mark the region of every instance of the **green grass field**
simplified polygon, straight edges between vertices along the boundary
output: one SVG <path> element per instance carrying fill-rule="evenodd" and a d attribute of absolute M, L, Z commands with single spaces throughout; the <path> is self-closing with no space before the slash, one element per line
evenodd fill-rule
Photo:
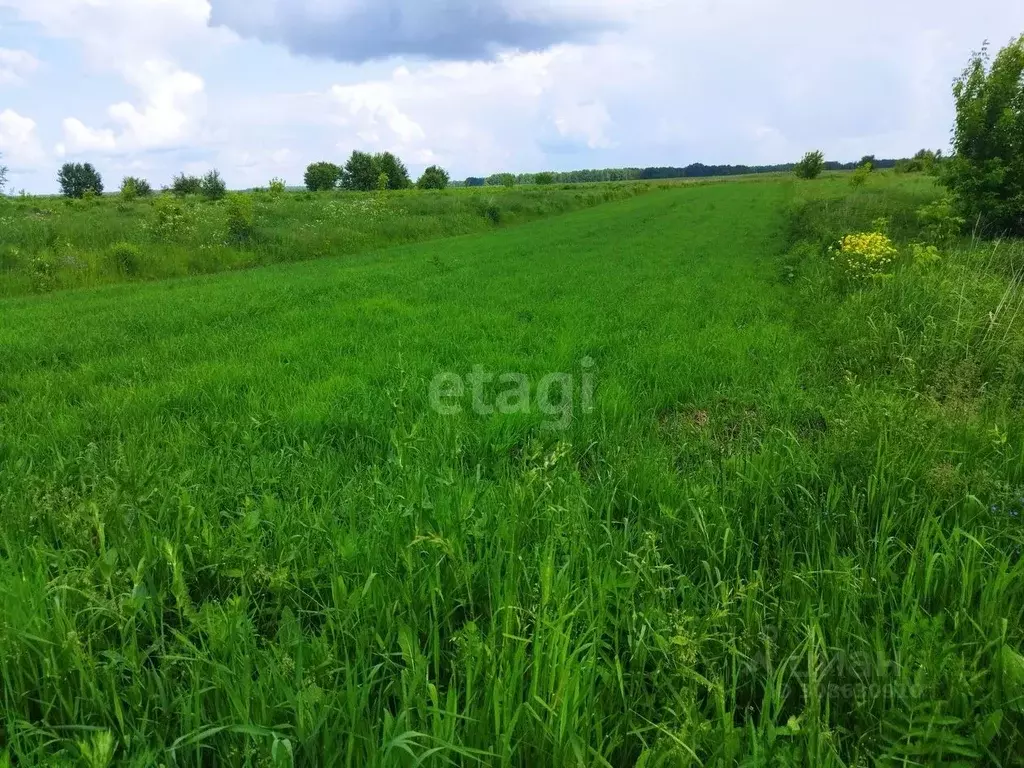
<path fill-rule="evenodd" d="M 901 248 L 920 233 L 915 210 L 940 195 L 927 178 L 878 177 L 856 192 L 839 176 L 812 183 L 783 179 L 660 188 L 655 192 L 495 231 L 219 275 L 10 298 L 0 301 L 0 744 L 14 765 L 445 766 L 1017 765 L 1024 746 L 1024 414 L 1024 327 L 1020 244 L 945 243 L 936 264 L 900 263 L 890 278 L 854 285 L 829 265 L 827 244 L 884 216 Z M 529 384 L 526 402 L 508 399 L 510 372 Z M 445 372 L 444 409 L 431 388 Z"/>
<path fill-rule="evenodd" d="M 645 183 L 618 183 L 506 189 L 499 188 L 373 193 L 340 192 L 272 194 L 261 192 L 235 195 L 210 203 L 194 196 L 179 199 L 167 194 L 127 202 L 118 196 L 76 200 L 32 197 L 0 199 L 0 297 L 242 269 L 268 264 L 354 254 L 386 246 L 491 230 L 646 193 L 664 186 Z M 233 199 L 247 202 L 244 232 L 233 230 L 230 221 Z"/>

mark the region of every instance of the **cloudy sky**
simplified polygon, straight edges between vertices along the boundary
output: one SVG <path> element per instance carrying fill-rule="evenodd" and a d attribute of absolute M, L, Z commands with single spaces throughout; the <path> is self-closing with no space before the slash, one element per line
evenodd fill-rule
<path fill-rule="evenodd" d="M 415 172 L 438 162 L 459 178 L 496 172 L 624 166 L 786 162 L 810 148 L 822 148 L 830 159 L 853 160 L 864 154 L 906 156 L 921 147 L 947 147 L 952 117 L 950 86 L 971 53 L 987 39 L 1000 46 L 1024 31 L 1024 3 L 1014 0 L 676 0 L 0 0 L 0 149 L 15 189 L 52 193 L 60 163 L 91 160 L 114 187 L 125 174 L 142 175 L 159 187 L 180 171 L 199 172 L 218 167 L 233 188 L 260 185 L 277 176 L 298 184 L 309 161 L 342 160 L 354 149 L 397 151 Z"/>

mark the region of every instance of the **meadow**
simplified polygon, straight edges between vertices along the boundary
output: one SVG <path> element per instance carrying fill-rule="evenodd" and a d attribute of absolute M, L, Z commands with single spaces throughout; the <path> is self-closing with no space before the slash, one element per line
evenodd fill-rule
<path fill-rule="evenodd" d="M 269 264 L 256 269 L 167 280 L 130 280 L 107 268 L 80 283 L 63 276 L 46 290 L 95 282 L 111 284 L 36 295 L 21 265 L 4 274 L 0 317 L 0 751 L 11 765 L 244 766 L 715 766 L 1016 765 L 1024 751 L 1024 412 L 1024 245 L 956 237 L 930 177 L 876 174 L 855 190 L 845 176 L 663 186 L 639 196 L 627 187 L 537 191 L 536 206 L 550 212 L 583 193 L 608 202 L 507 227 L 476 212 L 466 191 L 464 215 L 398 231 L 370 227 L 357 248 L 348 225 L 266 226 L 265 251 L 231 247 L 221 266 Z M 61 220 L 75 251 L 99 254 L 142 226 L 105 201 L 94 219 L 21 211 L 6 252 L 48 247 L 30 218 Z M 868 279 L 846 268 L 835 243 L 853 233 L 884 233 L 895 253 Z M 191 271 L 188 240 L 138 274 L 149 279 Z M 509 403 L 505 373 L 527 383 L 530 405 Z M 446 198 L 411 192 L 394 199 L 407 210 Z"/>
<path fill-rule="evenodd" d="M 116 195 L 77 199 L 30 197 L 0 199 L 0 297 L 242 269 L 269 264 L 352 254 L 388 246 L 490 230 L 646 193 L 656 186 L 648 183 L 629 183 L 522 188 L 453 189 L 445 191 L 391 191 L 386 193 L 332 192 L 271 193 L 267 190 L 234 194 L 222 200 L 208 201 L 197 195 L 175 197 L 168 193 L 128 200 Z"/>

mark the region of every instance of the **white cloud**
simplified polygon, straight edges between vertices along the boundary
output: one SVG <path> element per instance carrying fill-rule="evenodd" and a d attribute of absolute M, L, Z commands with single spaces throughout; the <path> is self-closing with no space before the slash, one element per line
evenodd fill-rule
<path fill-rule="evenodd" d="M 582 139 L 590 149 L 610 148 L 614 144 L 605 136 L 605 129 L 611 125 L 611 118 L 605 105 L 598 101 L 569 103 L 557 110 L 554 119 L 554 123 L 561 136 L 571 139 Z"/>
<path fill-rule="evenodd" d="M 0 48 L 0 85 L 23 85 L 27 77 L 37 70 L 39 62 L 33 55 L 26 51 Z"/>
<path fill-rule="evenodd" d="M 115 103 L 107 109 L 111 122 L 118 127 L 117 132 L 110 128 L 91 129 L 75 118 L 64 119 L 64 149 L 71 154 L 87 151 L 116 152 L 131 152 L 179 145 L 188 140 L 193 134 L 204 106 L 203 96 L 204 86 L 203 80 L 194 74 L 183 71 L 168 62 L 152 60 L 124 72 L 125 79 L 139 90 L 142 96 L 142 108 L 128 102 Z"/>
<path fill-rule="evenodd" d="M 40 164 L 46 156 L 36 132 L 36 122 L 30 118 L 25 117 L 10 109 L 5 109 L 0 114 L 0 151 L 3 155 L 3 163 L 16 169 L 20 167 L 31 168 Z"/>

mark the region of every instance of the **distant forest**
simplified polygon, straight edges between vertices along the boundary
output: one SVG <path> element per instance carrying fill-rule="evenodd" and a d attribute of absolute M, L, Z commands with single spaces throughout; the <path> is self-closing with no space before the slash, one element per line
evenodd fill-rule
<path fill-rule="evenodd" d="M 711 177 L 769 173 L 792 173 L 796 163 L 751 166 L 743 165 L 706 165 L 702 163 L 695 163 L 684 167 L 662 167 L 595 169 L 535 174 L 521 174 L 514 176 L 514 184 L 549 183 L 574 183 Z M 488 177 L 469 177 L 462 185 L 471 187 L 507 185 L 513 178 L 511 174 L 496 174 Z M 832 161 L 825 164 L 825 171 L 853 171 L 863 161 L 842 163 Z M 875 169 L 890 169 L 895 167 L 898 161 L 894 159 L 872 159 Z"/>

